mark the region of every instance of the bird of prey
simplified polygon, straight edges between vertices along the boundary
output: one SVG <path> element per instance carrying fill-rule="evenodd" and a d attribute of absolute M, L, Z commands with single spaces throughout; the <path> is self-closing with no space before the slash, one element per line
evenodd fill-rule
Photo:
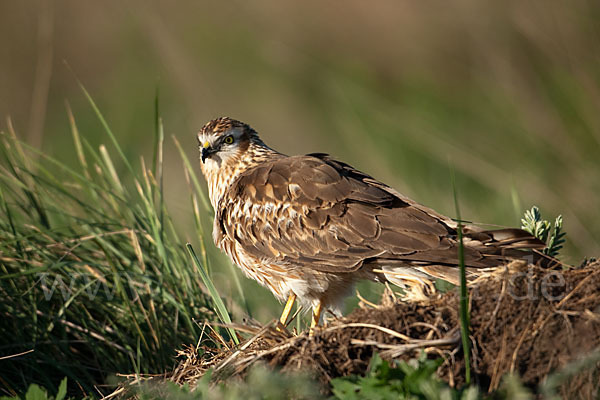
<path fill-rule="evenodd" d="M 409 199 L 385 184 L 343 162 L 321 153 L 295 156 L 287 156 L 267 146 L 248 124 L 226 117 L 209 121 L 197 135 L 199 146 L 202 172 L 207 180 L 210 200 L 215 212 L 213 235 L 214 242 L 249 277 L 271 290 L 280 301 L 287 301 L 280 319 L 284 327 L 296 299 L 313 310 L 311 328 L 318 325 L 323 309 L 339 312 L 342 300 L 351 293 L 354 283 L 363 279 L 385 282 L 418 290 L 421 294 L 432 288 L 432 280 L 439 278 L 456 284 L 458 280 L 458 225 L 455 221 Z M 479 271 L 495 267 L 525 255 L 524 249 L 543 248 L 543 243 L 521 229 L 482 230 L 474 227 L 463 227 L 465 265 L 469 276 L 477 276 Z"/>

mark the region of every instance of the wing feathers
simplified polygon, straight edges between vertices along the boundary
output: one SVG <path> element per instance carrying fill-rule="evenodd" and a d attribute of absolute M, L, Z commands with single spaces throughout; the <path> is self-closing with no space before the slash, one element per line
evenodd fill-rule
<path fill-rule="evenodd" d="M 241 174 L 222 199 L 217 217 L 222 233 L 234 238 L 246 252 L 260 259 L 296 267 L 311 268 L 327 272 L 349 272 L 361 267 L 365 263 L 418 263 L 422 265 L 457 265 L 456 225 L 453 221 L 411 201 L 390 188 L 346 164 L 331 159 L 323 154 L 304 156 L 284 157 L 259 165 Z M 507 254 L 504 249 L 533 248 L 541 243 L 525 232 L 517 229 L 506 229 L 494 231 L 481 231 L 471 228 L 465 230 L 465 257 L 468 267 L 486 267 L 498 264 Z"/>
<path fill-rule="evenodd" d="M 380 237 L 381 230 L 381 226 L 376 218 L 372 208 L 361 204 L 357 204 L 351 207 L 348 207 L 343 219 L 344 223 L 365 238 L 371 239 L 375 239 L 376 237 Z"/>

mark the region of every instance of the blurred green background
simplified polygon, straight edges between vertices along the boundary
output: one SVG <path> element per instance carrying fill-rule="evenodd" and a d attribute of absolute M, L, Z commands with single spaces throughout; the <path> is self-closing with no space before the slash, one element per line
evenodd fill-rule
<path fill-rule="evenodd" d="M 338 2 L 307 1 L 299 2 L 114 1 L 86 2 L 76 0 L 0 1 L 0 115 L 10 118 L 22 139 L 67 162 L 76 162 L 64 101 L 70 103 L 82 135 L 96 145 L 109 142 L 77 84 L 77 78 L 89 89 L 133 164 L 152 153 L 154 92 L 159 88 L 162 115 L 167 135 L 165 177 L 167 203 L 185 237 L 195 244 L 191 207 L 181 161 L 169 135 L 174 135 L 187 149 L 189 158 L 197 159 L 195 132 L 208 120 L 225 114 L 253 125 L 267 143 L 285 153 L 328 152 L 379 178 L 414 199 L 450 216 L 454 215 L 450 165 L 455 169 L 463 219 L 503 226 L 518 226 L 523 210 L 536 203 L 548 220 L 563 213 L 568 241 L 562 260 L 577 265 L 583 256 L 599 255 L 600 167 L 600 2 L 546 0 L 485 2 L 466 0 L 443 2 L 354 1 Z M 224 258 L 213 250 L 210 237 L 206 237 L 216 279 L 225 296 L 235 292 Z M 256 301 L 276 302 L 263 291 Z M 274 317 L 268 310 L 257 318 Z M 210 215 L 206 213 L 206 227 L 210 227 Z M 243 281 L 253 291 L 255 283 Z"/>

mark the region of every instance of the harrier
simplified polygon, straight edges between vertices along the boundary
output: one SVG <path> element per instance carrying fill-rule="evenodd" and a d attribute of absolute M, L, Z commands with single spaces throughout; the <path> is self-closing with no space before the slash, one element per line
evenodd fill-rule
<path fill-rule="evenodd" d="M 432 288 L 432 280 L 437 278 L 458 283 L 458 224 L 453 220 L 417 203 L 384 184 L 347 164 L 320 153 L 296 156 L 288 156 L 269 148 L 249 125 L 229 118 L 218 118 L 206 124 L 197 135 L 200 150 L 201 168 L 208 184 L 210 200 L 215 211 L 213 240 L 246 275 L 271 290 L 280 301 L 287 301 L 280 319 L 285 326 L 296 299 L 313 310 L 311 327 L 318 325 L 323 309 L 339 312 L 342 300 L 351 293 L 354 283 L 364 279 L 390 283 L 422 292 Z M 464 256 L 468 274 L 473 278 L 480 271 L 499 266 L 512 259 L 523 257 L 525 249 L 544 247 L 543 243 L 521 229 L 482 230 L 474 227 L 464 227 Z"/>

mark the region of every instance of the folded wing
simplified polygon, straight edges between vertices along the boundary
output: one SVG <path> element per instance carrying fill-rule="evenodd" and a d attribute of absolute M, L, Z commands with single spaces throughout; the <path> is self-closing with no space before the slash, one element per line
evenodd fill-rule
<path fill-rule="evenodd" d="M 221 201 L 217 217 L 221 234 L 233 239 L 248 253 L 262 260 L 280 264 L 337 273 L 354 271 L 366 264 L 388 264 L 399 263 L 420 266 L 455 266 L 457 262 L 457 225 L 454 221 L 408 199 L 384 184 L 342 162 L 336 161 L 323 154 L 286 157 L 262 164 L 243 173 L 235 182 Z M 471 227 L 465 229 L 465 259 L 467 267 L 478 268 L 495 266 L 510 258 L 518 257 L 525 254 L 518 249 L 539 248 L 544 244 L 520 229 L 506 229 L 494 231 L 482 231 Z"/>

